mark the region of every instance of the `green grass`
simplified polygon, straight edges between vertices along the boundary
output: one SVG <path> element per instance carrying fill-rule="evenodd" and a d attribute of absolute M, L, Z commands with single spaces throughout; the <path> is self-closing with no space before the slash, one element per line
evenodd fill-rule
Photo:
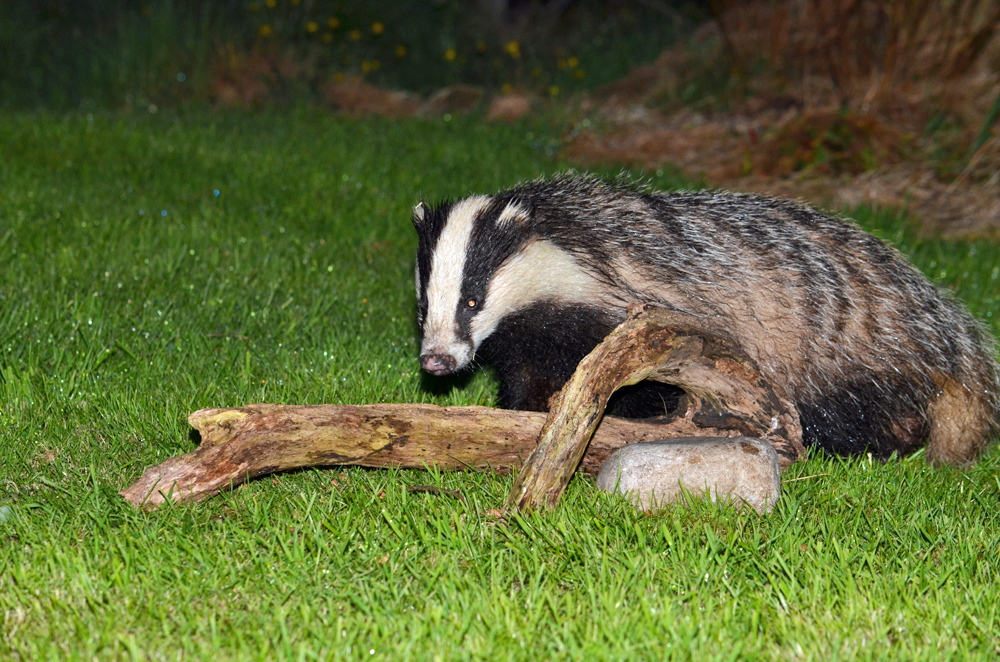
<path fill-rule="evenodd" d="M 246 402 L 492 404 L 495 385 L 485 373 L 451 389 L 423 379 L 417 369 L 411 262 L 416 241 L 407 217 L 414 201 L 492 190 L 561 167 L 550 155 L 555 133 L 544 125 L 484 126 L 472 120 L 354 121 L 301 111 L 285 115 L 59 116 L 8 114 L 0 117 L 0 641 L 0 659 L 623 659 L 731 660 L 736 659 L 996 659 L 1000 652 L 1000 518 L 1000 452 L 995 448 L 969 472 L 930 468 L 920 456 L 885 464 L 814 457 L 790 470 L 776 511 L 765 517 L 701 503 L 646 517 L 582 479 L 574 480 L 557 512 L 500 524 L 488 513 L 505 498 L 512 478 L 482 474 L 360 470 L 310 470 L 267 478 L 198 505 L 136 514 L 116 496 L 147 467 L 193 448 L 185 416 L 194 409 Z M 1000 294 L 1000 250 L 996 245 L 919 242 L 899 214 L 858 209 L 859 221 L 910 253 L 920 267 L 954 290 L 996 333 Z M 404 491 L 417 483 L 461 490 L 466 500 Z M 656 177 L 657 186 L 678 186 L 670 177 Z"/>

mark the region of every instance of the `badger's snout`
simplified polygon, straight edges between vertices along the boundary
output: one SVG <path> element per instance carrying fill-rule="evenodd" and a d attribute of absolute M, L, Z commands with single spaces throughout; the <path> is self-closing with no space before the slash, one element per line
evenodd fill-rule
<path fill-rule="evenodd" d="M 441 376 L 450 374 L 456 370 L 457 362 L 453 356 L 445 354 L 435 353 L 422 355 L 420 358 L 422 368 L 427 372 L 436 376 Z"/>

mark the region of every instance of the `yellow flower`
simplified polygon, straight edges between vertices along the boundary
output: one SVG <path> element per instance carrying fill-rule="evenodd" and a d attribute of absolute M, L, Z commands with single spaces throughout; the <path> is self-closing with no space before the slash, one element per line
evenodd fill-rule
<path fill-rule="evenodd" d="M 572 56 L 567 59 L 566 64 L 571 68 L 576 68 L 579 64 L 579 60 L 576 56 Z"/>
<path fill-rule="evenodd" d="M 333 79 L 334 83 L 342 83 L 345 81 L 345 77 L 343 73 L 338 72 L 334 74 Z"/>
<path fill-rule="evenodd" d="M 457 53 L 454 48 L 450 48 L 445 51 L 444 58 L 449 61 L 453 61 L 457 58 Z"/>
<path fill-rule="evenodd" d="M 521 54 L 519 41 L 513 40 L 506 43 L 504 49 L 512 58 L 516 59 L 520 58 Z"/>
<path fill-rule="evenodd" d="M 349 36 L 351 40 L 355 41 L 359 41 L 361 38 L 361 31 L 357 29 L 353 29 L 355 30 L 350 31 Z"/>
<path fill-rule="evenodd" d="M 291 4 L 294 6 L 296 6 L 300 4 L 301 0 L 291 0 Z"/>
<path fill-rule="evenodd" d="M 408 51 L 407 47 L 404 45 L 398 45 L 395 50 L 396 56 L 399 58 L 403 58 L 407 55 Z"/>
<path fill-rule="evenodd" d="M 581 68 L 582 69 L 578 69 L 574 72 L 574 76 L 578 79 L 582 80 L 585 76 L 585 70 Z"/>
<path fill-rule="evenodd" d="M 262 24 L 259 28 L 258 32 L 261 36 L 266 37 L 272 33 L 272 27 L 268 24 Z"/>
<path fill-rule="evenodd" d="M 314 21 L 309 21 L 306 25 L 306 31 L 309 33 L 315 33 L 318 29 L 318 23 Z"/>
<path fill-rule="evenodd" d="M 267 8 L 272 9 L 276 7 L 277 1 L 275 0 L 265 0 L 265 5 L 266 3 Z"/>
<path fill-rule="evenodd" d="M 504 83 L 501 87 L 501 92 L 505 94 L 510 94 L 513 90 L 513 86 L 509 83 Z"/>
<path fill-rule="evenodd" d="M 562 70 L 566 68 L 567 64 L 565 60 L 561 59 L 557 60 L 557 65 L 558 69 Z"/>
<path fill-rule="evenodd" d="M 331 17 L 327 22 L 327 26 L 332 30 L 334 30 L 338 28 L 340 24 L 339 18 L 335 17 Z"/>
<path fill-rule="evenodd" d="M 542 71 L 540 67 L 534 67 L 531 71 L 531 75 L 536 78 L 541 76 Z"/>
<path fill-rule="evenodd" d="M 361 63 L 361 68 L 362 72 L 366 74 L 370 72 L 371 70 L 370 63 L 366 60 Z"/>
<path fill-rule="evenodd" d="M 321 39 L 323 42 L 328 44 L 332 42 L 333 38 L 333 37 L 332 33 L 328 32 L 326 32 L 322 35 Z"/>
<path fill-rule="evenodd" d="M 550 95 L 554 97 L 558 95 L 560 91 L 560 90 L 558 86 L 550 86 L 549 91 Z"/>
<path fill-rule="evenodd" d="M 371 27 L 372 33 L 377 36 L 383 35 L 384 31 L 384 25 L 380 22 L 374 22 Z"/>

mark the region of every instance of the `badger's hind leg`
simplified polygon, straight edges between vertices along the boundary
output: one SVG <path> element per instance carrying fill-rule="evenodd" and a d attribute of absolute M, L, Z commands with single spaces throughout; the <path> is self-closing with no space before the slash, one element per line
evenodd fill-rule
<path fill-rule="evenodd" d="M 937 464 L 943 463 L 959 466 L 966 466 L 976 460 L 983 450 L 993 432 L 993 412 L 985 392 L 978 394 L 954 379 L 946 379 L 940 387 L 938 395 L 928 403 L 927 412 L 930 425 L 926 453 L 929 460 Z"/>
<path fill-rule="evenodd" d="M 867 453 L 880 460 L 888 459 L 893 453 L 903 456 L 916 451 L 925 441 L 929 432 L 929 424 L 926 414 L 927 393 L 933 386 L 929 383 L 923 385 L 904 379 L 874 378 L 853 380 L 823 389 L 822 395 L 799 399 L 796 403 L 803 429 L 803 439 L 806 445 L 820 448 L 830 454 L 843 456 L 860 455 Z"/>
<path fill-rule="evenodd" d="M 910 380 L 857 382 L 845 386 L 818 400 L 797 402 L 806 444 L 836 455 L 857 455 L 867 452 L 879 459 L 887 459 L 894 453 L 904 457 L 925 445 L 927 458 L 932 463 L 965 466 L 977 459 L 996 430 L 996 412 L 985 384 L 978 393 L 951 377 L 938 374 L 918 383 Z"/>

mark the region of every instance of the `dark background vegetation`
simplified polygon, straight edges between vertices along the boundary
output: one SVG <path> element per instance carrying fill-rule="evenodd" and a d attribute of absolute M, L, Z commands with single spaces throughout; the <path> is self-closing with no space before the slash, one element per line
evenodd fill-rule
<path fill-rule="evenodd" d="M 397 0 L 386 2 L 311 0 L 174 0 L 79 2 L 72 0 L 4 1 L 0 29 L 0 102 L 3 106 L 67 108 L 92 105 L 114 107 L 236 101 L 225 96 L 227 86 L 237 87 L 242 105 L 315 98 L 322 83 L 338 77 L 361 77 L 372 83 L 426 93 L 459 81 L 499 89 L 505 85 L 544 90 L 554 85 L 570 91 L 602 84 L 627 73 L 637 64 L 652 60 L 687 28 L 709 16 L 704 3 L 663 0 L 517 2 L 442 0 Z"/>
<path fill-rule="evenodd" d="M 551 0 L 542 3 L 525 0 L 393 0 L 379 3 L 354 0 L 154 0 L 144 1 L 4 0 L 0 5 L 0 98 L 2 106 L 68 108 L 91 105 L 120 107 L 148 101 L 160 104 L 227 101 L 222 89 L 228 85 L 258 86 L 260 90 L 239 100 L 251 104 L 309 98 L 328 80 L 343 77 L 424 93 L 455 83 L 546 92 L 556 85 L 560 92 L 595 89 L 618 79 L 675 46 L 674 57 L 656 60 L 664 80 L 649 101 L 661 105 L 690 103 L 716 108 L 759 94 L 781 97 L 784 103 L 859 105 L 905 111 L 918 90 L 941 109 L 963 94 L 953 88 L 973 74 L 997 73 L 999 59 L 994 37 L 1000 18 L 1000 4 L 987 0 Z"/>

